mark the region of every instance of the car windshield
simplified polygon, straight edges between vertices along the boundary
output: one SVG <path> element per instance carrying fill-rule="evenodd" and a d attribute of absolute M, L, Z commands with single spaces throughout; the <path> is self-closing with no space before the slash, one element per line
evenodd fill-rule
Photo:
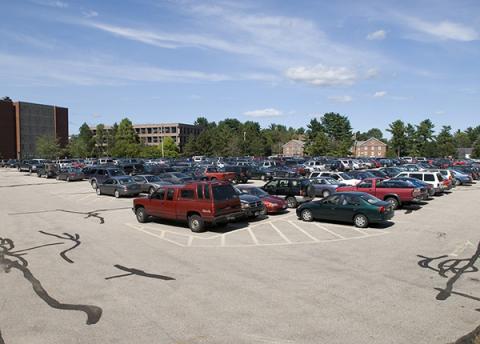
<path fill-rule="evenodd" d="M 349 175 L 346 173 L 339 173 L 340 176 L 345 180 L 352 180 L 353 178 Z"/>
<path fill-rule="evenodd" d="M 213 196 L 215 200 L 220 201 L 224 201 L 233 199 L 237 197 L 238 197 L 234 188 L 230 185 L 216 185 L 212 187 Z"/>
<path fill-rule="evenodd" d="M 381 202 L 381 200 L 369 194 L 365 194 L 367 193 L 360 195 L 359 197 L 363 200 L 369 203 L 370 204 L 375 204 L 379 202 Z"/>
<path fill-rule="evenodd" d="M 329 184 L 333 185 L 337 185 L 341 184 L 341 182 L 336 180 L 332 178 L 323 178 L 323 180 L 324 180 Z"/>
<path fill-rule="evenodd" d="M 265 191 L 259 188 L 255 187 L 251 188 L 243 189 L 243 190 L 252 195 L 254 195 L 258 197 L 263 197 L 268 195 L 269 194 Z"/>
<path fill-rule="evenodd" d="M 133 183 L 133 179 L 128 177 L 126 178 L 122 178 L 118 179 L 119 184 L 123 185 L 131 183 Z"/>
<path fill-rule="evenodd" d="M 162 180 L 158 177 L 160 176 L 147 176 L 145 177 L 147 181 L 151 183 L 152 182 L 157 182 Z"/>
<path fill-rule="evenodd" d="M 126 174 L 120 170 L 111 170 L 110 173 L 111 176 L 120 176 Z"/>

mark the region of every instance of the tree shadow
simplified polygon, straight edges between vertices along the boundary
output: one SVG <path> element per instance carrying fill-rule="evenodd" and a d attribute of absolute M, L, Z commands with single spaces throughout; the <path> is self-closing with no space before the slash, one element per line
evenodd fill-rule
<path fill-rule="evenodd" d="M 39 233 L 50 236 L 56 237 L 60 239 L 69 240 L 75 242 L 75 244 L 71 247 L 61 252 L 60 251 L 60 256 L 66 261 L 69 263 L 74 263 L 74 261 L 70 259 L 70 258 L 66 256 L 66 253 L 74 249 L 80 245 L 81 244 L 80 237 L 78 233 L 76 233 L 72 235 L 68 233 L 63 233 L 64 236 L 59 235 L 43 231 L 39 231 Z"/>
<path fill-rule="evenodd" d="M 115 263 L 114 267 L 120 270 L 127 272 L 128 273 L 106 277 L 105 280 L 109 280 L 112 279 L 125 277 L 130 276 L 139 276 L 149 278 L 165 280 L 169 281 L 171 280 L 175 280 L 175 278 L 167 276 L 157 274 L 147 273 L 145 271 L 136 269 L 134 268 L 128 268 L 124 266 Z"/>

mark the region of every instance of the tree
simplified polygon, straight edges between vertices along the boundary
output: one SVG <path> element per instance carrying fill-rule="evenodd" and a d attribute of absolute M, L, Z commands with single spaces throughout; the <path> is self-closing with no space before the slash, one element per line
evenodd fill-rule
<path fill-rule="evenodd" d="M 455 156 L 456 150 L 453 138 L 453 136 L 451 133 L 451 126 L 443 126 L 441 131 L 440 132 L 437 136 L 436 143 L 437 147 L 438 155 L 442 157 L 451 157 Z"/>
<path fill-rule="evenodd" d="M 427 147 L 431 147 L 430 143 L 435 140 L 434 133 L 434 125 L 429 118 L 419 123 L 416 127 L 416 136 L 419 150 L 419 154 L 423 156 L 428 156 L 429 151 L 428 151 Z"/>
<path fill-rule="evenodd" d="M 102 124 L 98 124 L 96 127 L 95 144 L 95 149 L 97 158 L 105 155 L 105 153 L 107 142 L 107 131 L 105 130 L 105 126 Z"/>
<path fill-rule="evenodd" d="M 133 127 L 132 122 L 128 118 L 124 118 L 120 123 L 116 132 L 115 137 L 115 143 L 112 150 L 113 155 L 119 157 L 133 157 L 138 156 L 141 150 L 141 146 L 139 142 L 139 139 Z"/>
<path fill-rule="evenodd" d="M 328 154 L 338 156 L 345 156 L 351 154 L 351 148 L 353 143 L 353 139 L 352 128 L 349 120 L 347 116 L 343 116 L 337 113 L 327 113 L 322 116 L 321 120 L 321 124 L 326 135 L 329 141 L 329 147 Z"/>
<path fill-rule="evenodd" d="M 95 145 L 92 133 L 89 127 L 85 122 L 79 129 L 79 134 L 72 136 L 69 142 L 68 146 L 68 150 L 71 156 L 75 157 L 84 158 L 91 156 L 94 150 L 94 145 Z"/>
<path fill-rule="evenodd" d="M 473 148 L 473 149 L 471 157 L 476 159 L 480 158 L 480 138 L 474 143 Z"/>
<path fill-rule="evenodd" d="M 406 130 L 404 122 L 400 120 L 396 120 L 390 124 L 387 130 L 392 136 L 389 145 L 394 152 L 395 152 L 397 157 L 400 157 L 405 152 L 407 139 L 406 136 Z"/>
<path fill-rule="evenodd" d="M 50 135 L 45 135 L 37 138 L 36 143 L 36 154 L 39 158 L 50 159 L 55 159 L 59 158 L 62 154 L 62 149 L 58 141 L 54 136 Z"/>
<path fill-rule="evenodd" d="M 325 133 L 320 129 L 314 136 L 310 136 L 305 145 L 305 152 L 310 156 L 321 156 L 328 155 L 329 151 L 329 140 Z"/>
<path fill-rule="evenodd" d="M 175 142 L 171 137 L 164 137 L 163 140 L 163 151 L 164 157 L 173 158 L 175 158 L 179 156 L 179 151 L 178 147 Z M 160 149 L 162 149 L 161 146 Z"/>
<path fill-rule="evenodd" d="M 471 147 L 472 143 L 470 140 L 469 136 L 467 133 L 460 130 L 457 130 L 453 136 L 453 141 L 456 148 L 467 148 Z"/>
<path fill-rule="evenodd" d="M 419 146 L 417 132 L 415 126 L 409 123 L 408 123 L 406 127 L 405 128 L 406 142 L 405 149 L 405 153 L 409 155 L 414 157 L 419 155 Z"/>

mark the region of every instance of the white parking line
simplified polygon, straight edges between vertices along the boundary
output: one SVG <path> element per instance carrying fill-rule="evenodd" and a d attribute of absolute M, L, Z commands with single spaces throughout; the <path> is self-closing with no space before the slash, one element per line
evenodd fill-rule
<path fill-rule="evenodd" d="M 291 243 L 291 242 L 277 227 L 272 223 L 270 223 L 270 224 L 275 231 L 279 234 L 286 243 Z"/>
<path fill-rule="evenodd" d="M 143 229 L 143 227 L 137 227 L 129 224 L 125 224 L 128 226 L 136 230 L 161 239 L 165 241 L 169 242 L 181 247 L 187 247 L 175 241 L 165 238 L 164 236 L 165 232 L 160 235 L 155 234 Z"/>
<path fill-rule="evenodd" d="M 253 233 L 250 227 L 249 226 L 247 230 L 250 235 L 253 242 L 257 245 L 259 244 L 259 243 L 256 237 Z"/>
<path fill-rule="evenodd" d="M 309 233 L 296 224 L 292 221 L 289 220 L 288 222 L 292 225 L 298 230 L 311 239 L 315 242 L 319 242 L 320 240 L 317 238 L 313 236 Z"/>
<path fill-rule="evenodd" d="M 341 239 L 346 239 L 346 238 L 339 234 L 338 234 L 323 226 L 318 223 L 315 222 L 315 225 L 320 228 L 329 233 Z"/>

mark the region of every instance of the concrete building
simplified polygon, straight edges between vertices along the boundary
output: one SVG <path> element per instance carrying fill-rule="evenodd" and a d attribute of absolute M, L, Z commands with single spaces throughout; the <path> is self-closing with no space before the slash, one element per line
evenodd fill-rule
<path fill-rule="evenodd" d="M 180 123 L 161 123 L 157 124 L 132 124 L 141 141 L 146 145 L 160 145 L 164 137 L 171 137 L 181 150 L 187 142 L 190 136 L 197 136 L 201 133 L 202 129 L 200 126 Z M 93 135 L 96 136 L 96 127 L 90 127 Z M 105 130 L 107 131 L 111 130 L 112 126 L 105 126 Z"/>
<path fill-rule="evenodd" d="M 356 141 L 352 150 L 355 157 L 369 157 L 382 158 L 386 157 L 387 148 L 387 144 L 373 137 L 365 141 Z"/>
<path fill-rule="evenodd" d="M 56 138 L 62 147 L 68 144 L 68 109 L 62 107 L 24 102 L 13 102 L 9 100 L 0 100 L 0 155 L 5 159 L 9 159 L 13 158 L 20 159 L 31 158 L 36 156 L 36 141 L 41 136 L 50 136 Z"/>
<path fill-rule="evenodd" d="M 283 150 L 283 155 L 292 157 L 297 156 L 304 156 L 304 141 L 300 140 L 290 140 L 282 146 Z"/>

